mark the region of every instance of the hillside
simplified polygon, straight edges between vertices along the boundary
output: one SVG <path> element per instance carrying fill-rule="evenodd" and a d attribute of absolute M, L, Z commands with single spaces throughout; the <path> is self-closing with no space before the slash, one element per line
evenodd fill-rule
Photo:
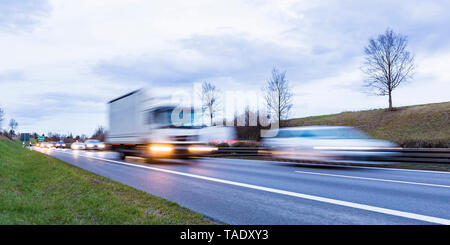
<path fill-rule="evenodd" d="M 317 116 L 303 118 L 291 119 L 284 122 L 286 126 L 332 125 L 341 125 L 354 126 L 364 131 L 374 138 L 390 140 L 399 144 L 404 147 L 450 147 L 450 102 L 400 107 L 395 111 L 388 111 L 385 109 L 379 109 L 363 111 L 349 112 L 344 112 L 336 114 Z"/>

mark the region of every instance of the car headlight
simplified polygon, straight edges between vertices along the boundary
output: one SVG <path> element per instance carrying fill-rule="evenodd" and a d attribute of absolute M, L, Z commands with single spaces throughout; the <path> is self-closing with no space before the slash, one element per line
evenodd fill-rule
<path fill-rule="evenodd" d="M 214 151 L 219 149 L 214 147 L 200 146 L 190 146 L 192 147 L 188 147 L 188 151 L 193 152 L 209 152 Z"/>
<path fill-rule="evenodd" d="M 104 148 L 106 146 L 103 144 L 99 144 L 98 147 L 100 148 Z"/>
<path fill-rule="evenodd" d="M 87 147 L 94 147 L 94 145 L 92 144 L 87 144 Z"/>

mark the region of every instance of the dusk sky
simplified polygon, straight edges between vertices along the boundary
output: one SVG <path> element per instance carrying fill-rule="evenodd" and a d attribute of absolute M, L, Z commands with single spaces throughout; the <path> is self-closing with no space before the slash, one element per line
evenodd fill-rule
<path fill-rule="evenodd" d="M 369 95 L 362 91 L 364 77 L 360 69 L 363 63 L 364 48 L 371 37 L 375 37 L 390 28 L 409 37 L 408 50 L 414 54 L 417 66 L 413 80 L 397 88 L 393 94 L 393 106 L 399 106 L 450 101 L 450 0 L 428 1 L 419 0 L 393 1 L 323 0 L 315 1 L 261 0 L 194 1 L 102 0 L 54 0 L 0 0 L 0 108 L 4 109 L 6 116 L 1 128 L 6 128 L 10 117 L 19 122 L 19 132 L 92 134 L 98 125 L 107 126 L 107 101 L 142 87 L 149 87 L 160 93 L 178 90 L 191 91 L 194 83 L 205 81 L 213 83 L 222 91 L 260 91 L 274 66 L 285 71 L 295 95 L 291 117 L 299 117 L 387 107 L 387 98 Z"/>

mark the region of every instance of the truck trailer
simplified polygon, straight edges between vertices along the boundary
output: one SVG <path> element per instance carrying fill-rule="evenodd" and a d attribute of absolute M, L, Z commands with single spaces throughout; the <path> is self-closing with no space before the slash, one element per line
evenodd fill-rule
<path fill-rule="evenodd" d="M 134 156 L 143 157 L 149 160 L 160 158 L 186 158 L 208 154 L 217 149 L 200 140 L 199 133 L 202 126 L 195 123 L 195 110 L 192 108 L 181 108 L 171 103 L 167 100 L 152 96 L 150 91 L 142 88 L 119 97 L 108 102 L 109 118 L 109 128 L 106 139 L 106 143 L 110 146 L 112 150 L 118 152 L 123 160 L 127 156 Z M 181 120 L 174 120 L 174 118 L 181 118 Z"/>

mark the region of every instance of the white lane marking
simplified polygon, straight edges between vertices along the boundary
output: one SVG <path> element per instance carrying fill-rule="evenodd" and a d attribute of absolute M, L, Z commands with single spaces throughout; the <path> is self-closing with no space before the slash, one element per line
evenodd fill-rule
<path fill-rule="evenodd" d="M 362 204 L 328 198 L 317 196 L 293 192 L 272 188 L 237 182 L 210 177 L 163 169 L 153 167 L 134 164 L 113 160 L 83 155 L 80 156 L 114 163 L 129 166 L 147 169 L 167 173 L 199 179 L 220 183 L 243 187 L 258 190 L 279 194 L 301 198 L 311 200 L 332 204 L 359 209 L 375 212 L 396 216 L 418 220 L 445 225 L 450 225 L 450 220 L 436 217 L 429 216 L 406 212 Z M 61 153 L 70 154 L 66 152 Z"/>
<path fill-rule="evenodd" d="M 441 174 L 450 174 L 450 171 L 441 171 L 427 170 L 409 169 L 390 168 L 374 167 L 357 166 L 341 165 L 329 165 L 332 166 L 337 166 L 354 168 L 373 169 L 389 170 L 396 171 L 400 171 L 419 172 L 430 173 Z"/>
<path fill-rule="evenodd" d="M 238 159 L 241 161 L 247 161 L 271 163 L 296 164 L 300 165 L 317 166 L 325 166 L 349 168 L 353 168 L 372 169 L 391 170 L 392 171 L 401 171 L 420 172 L 441 174 L 450 174 L 450 171 L 445 171 L 425 170 L 411 169 L 389 168 L 378 167 L 358 166 L 345 165 L 325 164 L 306 163 L 298 162 L 299 163 L 293 162 L 274 161 L 262 160 L 256 160 L 242 159 Z M 232 161 L 237 159 L 223 158 L 203 157 L 201 158 L 215 160 L 217 161 L 218 159 L 223 160 L 227 160 Z"/>
<path fill-rule="evenodd" d="M 445 185 L 433 184 L 417 182 L 402 181 L 398 180 L 382 179 L 366 177 L 352 176 L 343 175 L 331 174 L 322 173 L 314 172 L 300 171 L 296 171 L 294 172 L 306 174 L 319 175 L 336 177 L 349 178 L 356 179 L 369 180 L 385 182 L 401 183 L 406 184 L 420 185 L 427 186 L 437 187 L 450 188 L 450 186 Z"/>

